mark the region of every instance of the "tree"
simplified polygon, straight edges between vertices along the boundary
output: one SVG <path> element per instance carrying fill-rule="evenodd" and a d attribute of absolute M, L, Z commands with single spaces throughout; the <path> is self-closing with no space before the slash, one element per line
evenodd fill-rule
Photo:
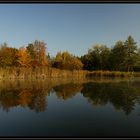
<path fill-rule="evenodd" d="M 38 59 L 37 58 L 37 54 L 35 50 L 34 46 L 31 42 L 30 45 L 29 43 L 27 47 L 26 47 L 28 52 L 29 52 L 30 55 L 32 60 Z"/>
<path fill-rule="evenodd" d="M 108 48 L 106 47 L 108 46 L 102 45 L 100 47 L 100 69 L 103 70 L 107 70 L 109 67 L 109 63 L 110 49 Z"/>
<path fill-rule="evenodd" d="M 47 52 L 46 56 L 47 64 L 49 67 L 52 66 L 52 59 L 49 52 L 48 54 Z"/>
<path fill-rule="evenodd" d="M 126 66 L 127 71 L 131 71 L 130 70 L 132 71 L 134 66 L 136 63 L 138 54 L 137 49 L 137 42 L 135 42 L 133 38 L 131 37 L 133 36 L 128 36 L 128 38 L 125 42 L 125 44 L 124 44 L 126 49 L 126 53 L 125 60 L 123 61 L 125 61 L 124 65 Z"/>
<path fill-rule="evenodd" d="M 28 52 L 29 52 L 30 55 L 32 60 L 31 61 L 32 66 L 47 66 L 48 64 L 46 56 L 46 44 L 42 41 L 35 40 L 33 43 L 28 44 L 27 48 L 26 46 Z"/>
<path fill-rule="evenodd" d="M 38 60 L 38 63 L 43 66 L 47 65 L 46 54 L 46 44 L 42 41 L 35 40 L 34 45 Z"/>
<path fill-rule="evenodd" d="M 81 61 L 83 64 L 83 69 L 86 70 L 94 70 L 93 60 L 93 56 L 90 54 L 86 54 L 83 56 L 81 56 Z"/>
<path fill-rule="evenodd" d="M 124 62 L 126 55 L 126 49 L 124 45 L 124 42 L 122 41 L 117 41 L 115 45 L 111 50 L 110 57 L 109 56 L 110 68 L 112 70 L 124 70 Z"/>
<path fill-rule="evenodd" d="M 137 58 L 137 62 L 136 60 L 135 65 L 133 69 L 135 70 L 133 71 L 140 71 L 140 48 L 138 48 Z"/>
<path fill-rule="evenodd" d="M 94 69 L 94 70 L 98 70 L 101 69 L 100 66 L 101 59 L 100 56 L 100 52 L 101 54 L 100 49 L 101 46 L 100 45 L 96 45 L 94 46 L 90 49 L 89 48 L 88 52 L 92 57 L 90 58 L 93 58 L 93 63 L 92 61 Z"/>
<path fill-rule="evenodd" d="M 26 48 L 22 47 L 21 47 L 17 53 L 16 56 L 17 56 L 17 60 L 18 66 L 25 67 L 30 67 L 31 58 Z"/>
<path fill-rule="evenodd" d="M 79 59 L 66 51 L 67 52 L 60 53 L 62 52 L 58 52 L 56 56 L 52 66 L 58 68 L 68 70 L 72 70 L 76 69 L 77 70 L 82 69 L 83 65 L 81 61 L 79 60 L 81 59 Z"/>
<path fill-rule="evenodd" d="M 90 49 L 88 50 L 88 54 L 85 55 L 81 57 L 81 61 L 83 62 L 84 66 L 83 65 L 84 69 L 91 70 L 104 70 L 108 69 L 108 61 L 110 53 L 109 47 L 108 49 L 105 45 L 95 45 Z"/>
<path fill-rule="evenodd" d="M 30 54 L 31 60 L 31 66 L 34 67 L 38 65 L 37 54 L 37 53 L 33 44 L 31 42 L 30 45 L 29 43 L 27 47 L 26 47 L 29 54 Z"/>
<path fill-rule="evenodd" d="M 7 43 L 5 43 L 1 45 L 0 52 L 0 65 L 1 67 L 14 66 L 16 65 L 16 54 L 18 50 L 18 49 L 10 47 L 9 47 Z"/>

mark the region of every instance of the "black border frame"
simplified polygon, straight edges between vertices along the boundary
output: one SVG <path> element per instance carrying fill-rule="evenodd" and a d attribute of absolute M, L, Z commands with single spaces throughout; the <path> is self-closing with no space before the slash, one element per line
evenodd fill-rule
<path fill-rule="evenodd" d="M 140 4 L 140 0 L 0 0 L 0 4 L 116 4 L 114 3 L 119 4 Z M 53 137 L 31 137 L 33 136 L 27 137 L 28 136 L 21 137 L 23 136 L 19 137 L 17 137 L 11 136 L 13 137 L 7 136 L 9 137 L 5 136 L 4 137 L 0 137 L 0 139 L 9 140 L 19 140 L 17 139 L 24 140 L 35 140 L 33 139 L 38 140 L 49 140 L 47 139 L 52 140 L 56 139 L 61 140 L 66 140 L 64 139 L 69 140 L 75 139 L 77 140 L 81 139 L 81 140 L 85 139 L 90 140 L 94 139 L 101 140 L 113 140 L 111 139 L 115 140 L 122 139 L 126 140 L 133 139 L 135 140 L 140 139 L 140 137 L 130 137 L 126 136 L 122 137 L 113 137 L 109 136 L 105 137 L 91 137 L 87 136 L 83 137 L 55 137 L 57 136 Z"/>

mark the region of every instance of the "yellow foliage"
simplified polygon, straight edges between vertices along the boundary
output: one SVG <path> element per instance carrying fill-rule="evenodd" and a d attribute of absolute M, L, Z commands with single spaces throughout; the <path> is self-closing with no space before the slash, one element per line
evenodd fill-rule
<path fill-rule="evenodd" d="M 21 47 L 17 53 L 17 57 L 18 57 L 17 61 L 19 65 L 25 67 L 29 67 L 30 66 L 31 58 L 29 54 L 30 53 L 28 53 L 26 48 L 22 47 L 22 49 Z"/>

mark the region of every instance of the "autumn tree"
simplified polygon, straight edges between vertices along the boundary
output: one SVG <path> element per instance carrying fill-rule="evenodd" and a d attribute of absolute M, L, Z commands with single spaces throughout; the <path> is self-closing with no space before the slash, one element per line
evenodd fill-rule
<path fill-rule="evenodd" d="M 17 60 L 18 66 L 25 67 L 30 67 L 31 59 L 31 58 L 26 48 L 22 47 L 20 48 L 19 49 L 19 50 L 16 55 L 17 56 Z"/>
<path fill-rule="evenodd" d="M 33 44 L 31 42 L 30 45 L 29 43 L 27 47 L 26 47 L 29 54 L 30 54 L 31 60 L 31 66 L 33 66 L 34 67 L 38 65 L 38 59 L 37 61 L 38 57 L 37 59 L 37 53 Z"/>
<path fill-rule="evenodd" d="M 47 66 L 48 65 L 47 61 L 46 52 L 46 44 L 42 41 L 35 40 L 33 43 L 28 44 L 27 48 L 26 46 L 28 53 L 29 51 L 29 53 L 31 57 L 31 62 L 32 66 Z"/>
<path fill-rule="evenodd" d="M 42 41 L 35 40 L 35 42 L 33 43 L 35 50 L 35 51 L 37 55 L 37 60 L 39 64 L 43 66 L 47 65 L 46 54 L 46 44 Z"/>
<path fill-rule="evenodd" d="M 81 59 L 79 59 L 66 51 L 62 53 L 60 52 L 58 52 L 56 56 L 52 65 L 54 67 L 67 70 L 72 70 L 76 69 L 77 70 L 82 69 L 83 65 L 81 61 L 79 60 Z"/>
<path fill-rule="evenodd" d="M 10 47 L 9 47 L 7 43 L 5 43 L 1 45 L 0 48 L 0 66 L 2 67 L 4 67 L 11 66 L 9 67 L 14 66 L 16 65 L 16 54 L 18 51 L 18 49 Z"/>

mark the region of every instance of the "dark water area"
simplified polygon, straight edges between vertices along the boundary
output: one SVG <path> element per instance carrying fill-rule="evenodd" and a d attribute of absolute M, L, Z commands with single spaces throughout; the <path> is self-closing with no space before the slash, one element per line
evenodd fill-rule
<path fill-rule="evenodd" d="M 24 137 L 131 137 L 140 137 L 140 79 L 104 79 L 82 80 L 76 80 L 74 79 L 69 81 L 60 79 L 54 80 L 48 80 L 28 81 L 0 81 L 0 137 L 13 137 L 17 136 Z"/>

